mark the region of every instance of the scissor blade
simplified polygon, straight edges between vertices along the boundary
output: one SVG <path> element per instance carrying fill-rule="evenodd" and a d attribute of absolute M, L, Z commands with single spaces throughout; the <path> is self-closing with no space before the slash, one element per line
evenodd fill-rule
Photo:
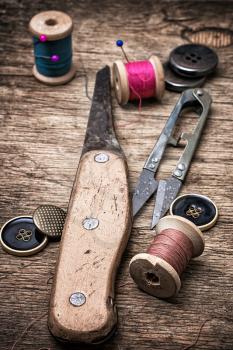
<path fill-rule="evenodd" d="M 153 229 L 156 225 L 158 223 L 159 219 L 165 215 L 171 204 L 176 197 L 179 192 L 182 185 L 182 182 L 178 179 L 174 177 L 171 177 L 165 180 L 160 180 L 159 183 L 157 192 L 155 205 L 153 215 L 151 229 Z"/>
<path fill-rule="evenodd" d="M 158 182 L 154 178 L 155 173 L 147 169 L 143 169 L 139 178 L 139 180 L 133 195 L 133 216 L 135 216 L 143 206 L 156 190 L 158 186 Z"/>

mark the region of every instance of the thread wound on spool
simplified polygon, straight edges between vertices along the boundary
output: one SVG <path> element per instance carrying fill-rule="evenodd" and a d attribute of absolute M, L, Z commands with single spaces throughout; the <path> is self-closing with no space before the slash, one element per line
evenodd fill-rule
<path fill-rule="evenodd" d="M 150 61 L 139 61 L 137 62 L 130 62 L 125 64 L 126 69 L 128 78 L 130 93 L 130 100 L 139 99 L 141 107 L 141 102 L 143 98 L 148 98 L 154 96 L 156 88 L 156 81 L 153 67 Z"/>
<path fill-rule="evenodd" d="M 151 56 L 149 60 L 143 61 L 137 61 L 124 63 L 119 60 L 115 61 L 113 65 L 113 79 L 116 96 L 119 104 L 123 105 L 127 103 L 128 101 L 139 100 L 139 107 L 141 107 L 142 99 L 153 97 L 161 99 L 164 92 L 164 76 L 163 67 L 158 57 L 156 56 Z"/>
<path fill-rule="evenodd" d="M 167 216 L 159 220 L 156 229 L 157 234 L 148 248 L 147 253 L 140 253 L 134 256 L 130 262 L 130 274 L 139 287 L 140 288 L 150 294 L 160 298 L 168 298 L 176 295 L 181 287 L 180 277 L 191 258 L 201 255 L 204 249 L 204 238 L 199 228 L 185 218 L 174 215 L 175 216 Z"/>
<path fill-rule="evenodd" d="M 188 237 L 182 232 L 174 229 L 166 229 L 155 236 L 152 242 L 147 251 L 147 253 L 158 257 L 164 260 L 170 264 L 174 268 L 180 277 L 185 269 L 191 258 L 193 254 L 193 247 L 192 243 Z"/>
<path fill-rule="evenodd" d="M 44 42 L 38 41 L 38 37 L 33 37 L 34 49 L 35 61 L 36 67 L 39 73 L 46 76 L 51 77 L 58 77 L 66 74 L 70 70 L 72 62 L 72 39 L 70 34 L 68 37 L 59 40 L 53 41 L 48 41 Z M 55 55 L 59 58 L 56 60 L 52 60 Z"/>
<path fill-rule="evenodd" d="M 65 84 L 73 78 L 76 72 L 76 68 L 72 63 L 72 35 L 71 35 L 73 26 L 72 19 L 66 14 L 59 11 L 47 11 L 36 14 L 30 21 L 29 28 L 33 36 L 34 51 L 35 59 L 35 65 L 33 68 L 33 73 L 37 79 L 44 83 L 51 85 L 56 85 Z"/>

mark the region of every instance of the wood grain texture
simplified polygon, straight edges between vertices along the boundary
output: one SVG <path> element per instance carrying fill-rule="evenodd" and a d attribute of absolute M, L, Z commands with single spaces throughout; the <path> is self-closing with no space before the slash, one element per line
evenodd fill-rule
<path fill-rule="evenodd" d="M 0 25 L 0 80 L 1 124 L 0 157 L 1 167 L 0 180 L 1 198 L 0 203 L 1 225 L 6 220 L 17 215 L 30 215 L 39 204 L 53 204 L 67 208 L 82 146 L 90 107 L 90 102 L 85 93 L 85 79 L 81 76 L 87 69 L 89 80 L 88 90 L 91 95 L 97 69 L 122 57 L 114 43 L 119 37 L 125 41 L 125 49 L 130 59 L 143 59 L 155 53 L 164 63 L 174 46 L 187 42 L 181 36 L 184 28 L 199 29 L 205 27 L 215 27 L 232 28 L 233 18 L 233 3 L 229 1 L 143 1 L 79 0 L 55 1 L 3 0 L 0 5 L 1 18 Z M 213 100 L 212 111 L 181 193 L 201 193 L 211 197 L 219 207 L 220 216 L 216 226 L 205 233 L 206 247 L 202 256 L 192 261 L 182 278 L 182 287 L 178 296 L 170 302 L 159 300 L 140 291 L 129 276 L 128 264 L 134 254 L 145 251 L 154 234 L 149 229 L 153 205 L 153 199 L 134 221 L 132 233 L 117 276 L 116 291 L 116 301 L 118 309 L 118 330 L 114 337 L 99 348 L 106 350 L 131 350 L 136 349 L 181 350 L 195 340 L 202 322 L 206 321 L 194 350 L 231 350 L 233 342 L 232 322 L 233 316 L 233 254 L 232 187 L 233 175 L 232 117 L 233 85 L 232 46 L 217 49 L 220 63 L 215 76 L 209 78 L 204 87 L 211 93 Z M 44 251 L 32 257 L 18 258 L 0 251 L 0 350 L 8 350 L 30 322 L 43 315 L 48 308 L 52 279 L 60 243 L 50 243 Z M 32 75 L 33 60 L 31 38 L 27 31 L 29 21 L 36 12 L 50 9 L 63 10 L 74 19 L 74 61 L 79 70 L 79 75 L 66 86 L 48 87 L 37 82 Z M 154 100 L 145 102 L 140 113 L 136 104 L 131 104 L 122 109 L 113 98 L 113 113 L 115 118 L 117 135 L 128 161 L 131 192 L 134 187 L 143 164 L 178 98 L 177 94 L 166 91 L 161 103 Z M 57 342 L 50 334 L 47 327 L 47 318 L 43 317 L 34 324 L 16 346 L 17 350 L 38 350 L 43 347 L 53 350 L 76 349 L 89 349 L 84 346 L 71 346 Z M 158 177 L 162 178 L 170 174 L 179 157 L 176 149 L 168 149 Z M 182 121 L 185 132 L 191 125 L 188 117 Z"/>
<path fill-rule="evenodd" d="M 84 154 L 81 159 L 79 166 L 70 201 L 67 218 L 63 232 L 55 278 L 50 304 L 49 327 L 53 335 L 66 341 L 75 342 L 96 343 L 108 336 L 116 325 L 117 319 L 114 288 L 116 272 L 122 255 L 127 244 L 131 228 L 131 206 L 129 195 L 126 166 L 124 156 L 103 150 L 104 154 L 109 157 L 108 162 L 100 163 L 95 161 L 95 157 L 101 150 L 97 151 L 93 150 Z M 71 295 L 78 292 L 85 294 L 86 302 L 80 307 L 74 307 L 69 301 Z M 84 225 L 84 221 L 90 218 L 98 219 L 97 227 L 89 231 Z"/>

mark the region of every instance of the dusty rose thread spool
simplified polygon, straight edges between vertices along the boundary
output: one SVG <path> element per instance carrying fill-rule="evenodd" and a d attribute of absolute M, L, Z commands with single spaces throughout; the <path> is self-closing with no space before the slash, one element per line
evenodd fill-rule
<path fill-rule="evenodd" d="M 147 253 L 141 253 L 134 256 L 130 263 L 130 274 L 139 288 L 150 294 L 159 298 L 168 298 L 174 296 L 179 292 L 181 285 L 180 277 L 191 258 L 197 257 L 202 254 L 204 247 L 204 238 L 202 233 L 198 227 L 187 219 L 177 216 L 166 216 L 159 221 L 156 228 L 156 235 L 148 249 Z"/>
<path fill-rule="evenodd" d="M 113 65 L 113 84 L 118 102 L 120 105 L 124 105 L 133 100 L 141 100 L 145 98 L 154 97 L 159 100 L 161 99 L 164 93 L 165 88 L 163 67 L 160 60 L 157 56 L 153 55 L 149 59 L 148 61 L 141 61 L 129 62 L 125 63 L 120 60 L 115 61 Z"/>

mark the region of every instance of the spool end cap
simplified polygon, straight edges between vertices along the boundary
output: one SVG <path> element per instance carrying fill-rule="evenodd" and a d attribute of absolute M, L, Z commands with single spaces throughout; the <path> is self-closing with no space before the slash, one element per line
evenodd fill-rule
<path fill-rule="evenodd" d="M 173 267 L 168 263 L 162 259 L 158 257 L 145 253 L 141 253 L 136 255 L 131 259 L 129 267 L 131 276 L 139 288 L 143 290 L 149 294 L 159 298 L 169 298 L 175 296 L 179 292 L 181 285 L 180 277 Z"/>

